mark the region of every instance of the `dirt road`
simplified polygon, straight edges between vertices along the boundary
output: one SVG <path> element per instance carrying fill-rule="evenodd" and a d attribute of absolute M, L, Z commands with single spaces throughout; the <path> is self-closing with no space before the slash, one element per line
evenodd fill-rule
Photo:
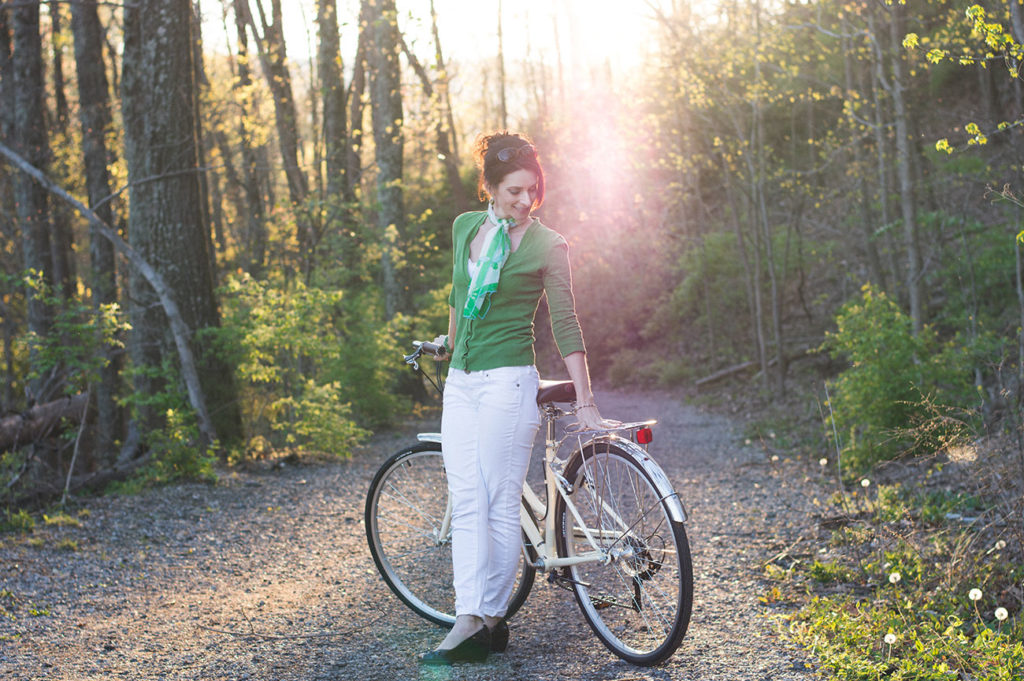
<path fill-rule="evenodd" d="M 306 463 L 224 474 L 217 485 L 182 485 L 138 495 L 88 500 L 80 527 L 38 526 L 33 535 L 0 535 L 0 677 L 7 679 L 161 679 L 303 681 L 334 679 L 592 679 L 596 680 L 685 679 L 809 681 L 818 677 L 805 654 L 784 645 L 759 598 L 766 590 L 760 565 L 794 539 L 807 516 L 797 464 L 770 460 L 759 446 L 745 444 L 736 424 L 685 405 L 669 394 L 607 392 L 597 394 L 604 414 L 625 419 L 658 417 L 652 452 L 669 474 L 689 509 L 695 578 L 694 614 L 687 638 L 670 662 L 655 668 L 636 668 L 617 659 L 593 636 L 569 593 L 540 580 L 513 623 L 510 650 L 485 664 L 438 670 L 418 668 L 414 656 L 438 643 L 444 632 L 410 613 L 388 590 L 375 571 L 365 541 L 362 512 L 367 483 L 386 456 L 411 441 L 416 428 L 435 429 L 431 423 L 413 424 L 380 436 L 350 461 Z"/>

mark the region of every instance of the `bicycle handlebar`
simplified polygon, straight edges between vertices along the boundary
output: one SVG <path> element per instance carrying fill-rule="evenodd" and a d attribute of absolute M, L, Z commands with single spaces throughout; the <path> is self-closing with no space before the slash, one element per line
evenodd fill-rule
<path fill-rule="evenodd" d="M 414 341 L 414 343 L 421 351 L 433 356 L 436 356 L 443 353 L 443 348 L 442 346 L 432 342 L 428 342 Z"/>

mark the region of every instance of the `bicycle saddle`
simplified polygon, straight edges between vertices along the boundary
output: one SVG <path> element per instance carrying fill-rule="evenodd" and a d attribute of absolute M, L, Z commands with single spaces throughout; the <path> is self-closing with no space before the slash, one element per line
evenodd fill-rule
<path fill-rule="evenodd" d="M 537 403 L 541 405 L 546 403 L 557 402 L 570 402 L 575 401 L 576 397 L 574 385 L 571 380 L 542 380 L 539 381 L 537 397 Z"/>

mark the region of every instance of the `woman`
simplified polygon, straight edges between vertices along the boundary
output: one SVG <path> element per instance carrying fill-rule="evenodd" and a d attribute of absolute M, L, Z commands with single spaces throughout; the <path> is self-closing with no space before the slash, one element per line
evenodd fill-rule
<path fill-rule="evenodd" d="M 461 214 L 453 223 L 453 272 L 448 335 L 437 338 L 450 362 L 442 415 L 442 449 L 453 507 L 452 542 L 456 623 L 439 647 L 419 658 L 425 664 L 450 664 L 457 661 L 482 661 L 491 652 L 506 649 L 509 628 L 503 618 L 515 581 L 520 555 L 520 498 L 535 435 L 541 421 L 535 399 L 539 382 L 535 364 L 533 321 L 541 295 L 546 293 L 554 338 L 576 390 L 579 423 L 587 429 L 608 426 L 600 416 L 591 389 L 582 334 L 575 313 L 566 240 L 530 215 L 544 200 L 545 178 L 534 147 L 523 135 L 501 132 L 479 138 L 475 155 L 480 171 L 478 186 L 481 199 L 489 199 L 488 210 Z"/>

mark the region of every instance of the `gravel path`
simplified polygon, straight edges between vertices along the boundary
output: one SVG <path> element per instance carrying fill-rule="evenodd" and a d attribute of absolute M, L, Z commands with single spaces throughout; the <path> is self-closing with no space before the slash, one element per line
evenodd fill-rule
<path fill-rule="evenodd" d="M 761 565 L 794 541 L 808 522 L 808 506 L 798 463 L 772 462 L 759 446 L 744 444 L 737 425 L 684 404 L 669 394 L 607 392 L 597 395 L 605 414 L 624 419 L 658 417 L 652 452 L 663 465 L 687 505 L 695 575 L 694 614 L 687 637 L 673 658 L 656 668 L 636 668 L 611 655 L 592 634 L 569 593 L 540 580 L 512 626 L 511 648 L 486 663 L 439 670 L 418 669 L 414 655 L 437 644 L 444 632 L 410 613 L 390 592 L 375 571 L 365 540 L 361 511 L 369 479 L 386 456 L 410 442 L 416 429 L 436 429 L 434 423 L 415 423 L 378 437 L 348 462 L 307 463 L 225 474 L 216 486 L 182 485 L 131 497 L 90 499 L 81 527 L 38 526 L 33 535 L 0 535 L 0 677 L 7 679 L 243 679 L 311 681 L 321 679 L 581 679 L 633 681 L 644 679 L 817 680 L 807 655 L 781 642 L 759 598 L 766 590 Z"/>

